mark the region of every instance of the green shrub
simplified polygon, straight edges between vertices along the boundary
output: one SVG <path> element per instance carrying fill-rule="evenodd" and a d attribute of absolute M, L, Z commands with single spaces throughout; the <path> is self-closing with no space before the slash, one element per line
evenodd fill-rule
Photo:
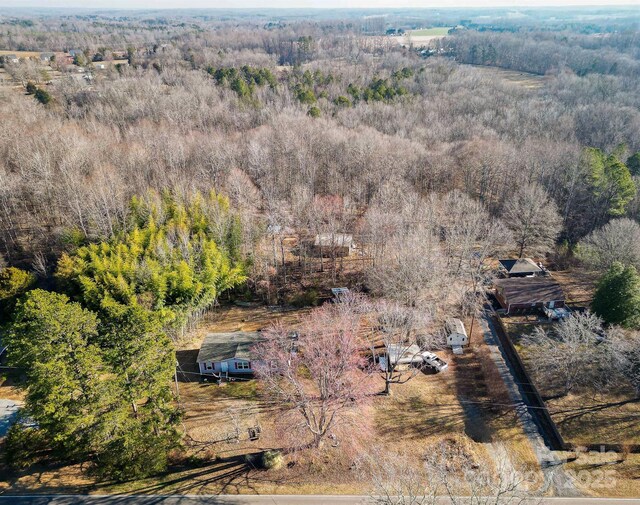
<path fill-rule="evenodd" d="M 17 300 L 31 288 L 35 284 L 36 278 L 33 274 L 14 267 L 0 269 L 0 316 L 7 317 L 12 312 Z"/>
<path fill-rule="evenodd" d="M 50 94 L 46 91 L 42 89 L 39 88 L 35 91 L 34 96 L 41 104 L 45 105 L 51 102 L 52 98 Z"/>
<path fill-rule="evenodd" d="M 40 460 L 48 447 L 47 437 L 43 432 L 35 428 L 27 428 L 19 423 L 15 423 L 8 431 L 5 441 L 4 452 L 5 462 L 10 469 L 16 471 L 26 468 Z"/>
<path fill-rule="evenodd" d="M 319 300 L 320 296 L 317 290 L 313 289 L 309 289 L 301 293 L 296 294 L 290 297 L 288 303 L 293 306 L 298 307 L 316 306 L 319 304 Z"/>
<path fill-rule="evenodd" d="M 307 114 L 311 117 L 316 118 L 320 117 L 321 115 L 321 111 L 318 107 L 314 106 L 310 107 Z"/>
<path fill-rule="evenodd" d="M 262 453 L 260 459 L 261 467 L 267 470 L 273 469 L 276 470 L 282 467 L 284 459 L 280 451 L 271 450 L 267 450 Z"/>

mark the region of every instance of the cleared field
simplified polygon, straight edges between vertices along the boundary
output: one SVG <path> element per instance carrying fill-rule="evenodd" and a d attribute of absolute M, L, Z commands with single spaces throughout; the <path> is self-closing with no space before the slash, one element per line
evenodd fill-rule
<path fill-rule="evenodd" d="M 432 27 L 434 28 L 429 28 L 414 30 L 408 32 L 410 36 L 415 37 L 420 37 L 431 36 L 429 37 L 438 36 L 446 36 L 452 27 Z"/>
<path fill-rule="evenodd" d="M 493 66 L 475 65 L 461 64 L 461 66 L 465 66 L 472 67 L 491 76 L 499 78 L 505 82 L 517 85 L 525 88 L 534 89 L 541 88 L 544 84 L 545 80 L 545 76 L 519 71 L 511 70 Z"/>
<path fill-rule="evenodd" d="M 39 57 L 42 52 L 40 51 L 18 51 L 4 50 L 0 50 L 0 56 L 8 55 L 11 54 L 15 55 L 19 58 L 22 58 Z"/>

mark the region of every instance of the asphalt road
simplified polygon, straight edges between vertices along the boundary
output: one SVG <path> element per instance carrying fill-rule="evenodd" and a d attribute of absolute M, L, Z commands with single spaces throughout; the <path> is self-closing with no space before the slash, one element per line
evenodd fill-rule
<path fill-rule="evenodd" d="M 213 495 L 159 496 L 110 496 L 50 495 L 12 496 L 0 495 L 0 505 L 172 505 L 234 505 L 326 505 L 365 505 L 367 501 L 367 496 L 329 495 L 248 495 L 237 496 L 229 495 L 217 496 Z M 581 498 L 545 498 L 542 503 L 550 505 L 640 505 L 640 499 L 627 499 Z M 451 502 L 443 497 L 440 504 L 445 505 Z M 540 503 L 537 499 L 530 503 Z"/>

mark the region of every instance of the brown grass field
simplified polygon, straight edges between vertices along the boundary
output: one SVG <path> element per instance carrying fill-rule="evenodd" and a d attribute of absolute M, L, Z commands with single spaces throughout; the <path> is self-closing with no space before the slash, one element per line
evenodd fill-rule
<path fill-rule="evenodd" d="M 473 67 L 479 71 L 491 76 L 500 78 L 504 82 L 530 89 L 537 89 L 542 87 L 545 81 L 545 77 L 540 75 L 519 71 L 516 71 L 493 66 L 475 65 L 465 65 L 464 66 Z"/>

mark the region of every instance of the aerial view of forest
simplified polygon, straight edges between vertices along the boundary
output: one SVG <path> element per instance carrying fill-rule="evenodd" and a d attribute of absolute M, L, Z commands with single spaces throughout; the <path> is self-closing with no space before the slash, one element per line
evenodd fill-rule
<path fill-rule="evenodd" d="M 0 503 L 42 503 L 27 497 L 51 496 L 49 504 L 101 503 L 79 498 L 128 496 L 131 504 L 195 504 L 201 501 L 134 501 L 146 497 L 218 496 L 222 503 L 508 504 L 566 499 L 569 505 L 640 496 L 640 9 L 634 6 L 275 9 L 109 9 L 5 6 L 0 5 Z"/>

